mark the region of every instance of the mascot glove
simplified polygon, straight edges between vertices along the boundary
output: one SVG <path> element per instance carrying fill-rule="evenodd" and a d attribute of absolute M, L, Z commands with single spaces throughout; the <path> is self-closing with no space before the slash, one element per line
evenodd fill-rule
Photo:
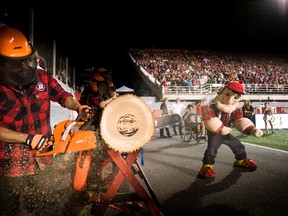
<path fill-rule="evenodd" d="M 263 135 L 263 131 L 256 128 L 254 128 L 250 130 L 250 134 L 256 137 L 262 137 Z"/>
<path fill-rule="evenodd" d="M 32 149 L 41 151 L 53 145 L 54 144 L 53 140 L 49 137 L 45 135 L 41 135 L 39 134 L 33 135 L 29 134 L 26 140 L 26 144 L 30 146 Z"/>
<path fill-rule="evenodd" d="M 220 135 L 226 135 L 231 133 L 232 132 L 232 128 L 224 126 L 220 132 Z"/>
<path fill-rule="evenodd" d="M 82 115 L 84 117 L 80 118 L 84 121 L 87 121 L 91 119 L 92 117 L 92 111 L 91 107 L 90 107 L 87 105 L 81 105 L 78 109 L 78 115 Z"/>

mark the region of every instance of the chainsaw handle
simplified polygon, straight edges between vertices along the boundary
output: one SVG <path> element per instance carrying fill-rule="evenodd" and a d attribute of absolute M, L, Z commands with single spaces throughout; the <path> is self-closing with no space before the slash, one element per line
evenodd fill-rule
<path fill-rule="evenodd" d="M 91 106 L 91 110 L 92 118 L 87 121 L 90 121 L 95 115 L 99 110 L 99 108 L 95 106 Z M 82 118 L 87 117 L 85 116 L 89 113 L 85 112 L 80 113 L 82 114 L 78 114 L 78 115 L 74 121 L 77 122 L 81 120 Z"/>
<path fill-rule="evenodd" d="M 76 122 L 80 121 L 84 116 L 85 118 L 85 114 L 87 113 L 82 113 L 78 115 L 74 121 Z"/>
<path fill-rule="evenodd" d="M 91 127 L 94 127 L 93 124 L 93 122 L 94 124 L 96 117 L 97 119 L 96 114 L 99 110 L 100 109 L 94 106 L 91 106 L 91 109 L 92 117 L 86 121 L 85 122 L 81 127 L 81 130 L 94 130 L 96 129 Z M 75 122 L 81 121 L 82 119 L 86 117 L 87 113 L 83 112 L 84 113 L 78 114 L 78 115 L 74 121 Z"/>

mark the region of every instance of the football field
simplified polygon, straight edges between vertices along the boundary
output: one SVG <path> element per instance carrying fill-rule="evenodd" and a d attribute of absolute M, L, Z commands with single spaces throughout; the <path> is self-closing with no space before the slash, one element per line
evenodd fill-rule
<path fill-rule="evenodd" d="M 270 129 L 268 132 L 268 133 L 263 130 L 264 133 L 262 137 L 259 138 L 247 135 L 242 134 L 236 130 L 234 128 L 233 131 L 233 135 L 237 136 L 242 142 L 244 142 L 259 145 L 263 146 L 277 149 L 281 150 L 288 151 L 288 130 L 275 130 L 276 133 L 272 133 Z"/>

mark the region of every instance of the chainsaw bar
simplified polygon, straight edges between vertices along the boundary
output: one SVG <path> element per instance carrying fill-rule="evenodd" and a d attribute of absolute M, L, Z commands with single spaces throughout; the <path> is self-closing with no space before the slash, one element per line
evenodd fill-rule
<path fill-rule="evenodd" d="M 182 119 L 180 115 L 178 114 L 172 114 L 170 115 L 166 115 L 158 117 L 154 117 L 155 123 L 156 128 L 162 128 L 168 126 L 175 125 L 173 124 L 178 124 Z"/>

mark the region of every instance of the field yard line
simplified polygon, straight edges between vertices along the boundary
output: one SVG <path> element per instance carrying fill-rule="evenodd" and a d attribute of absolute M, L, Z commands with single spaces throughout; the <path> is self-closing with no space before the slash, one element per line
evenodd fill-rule
<path fill-rule="evenodd" d="M 249 143 L 243 142 L 241 143 L 244 143 L 246 146 L 246 144 L 261 148 L 270 149 L 268 150 L 273 150 L 285 153 L 288 153 L 288 151 L 281 150 L 273 148 L 263 146 Z"/>

